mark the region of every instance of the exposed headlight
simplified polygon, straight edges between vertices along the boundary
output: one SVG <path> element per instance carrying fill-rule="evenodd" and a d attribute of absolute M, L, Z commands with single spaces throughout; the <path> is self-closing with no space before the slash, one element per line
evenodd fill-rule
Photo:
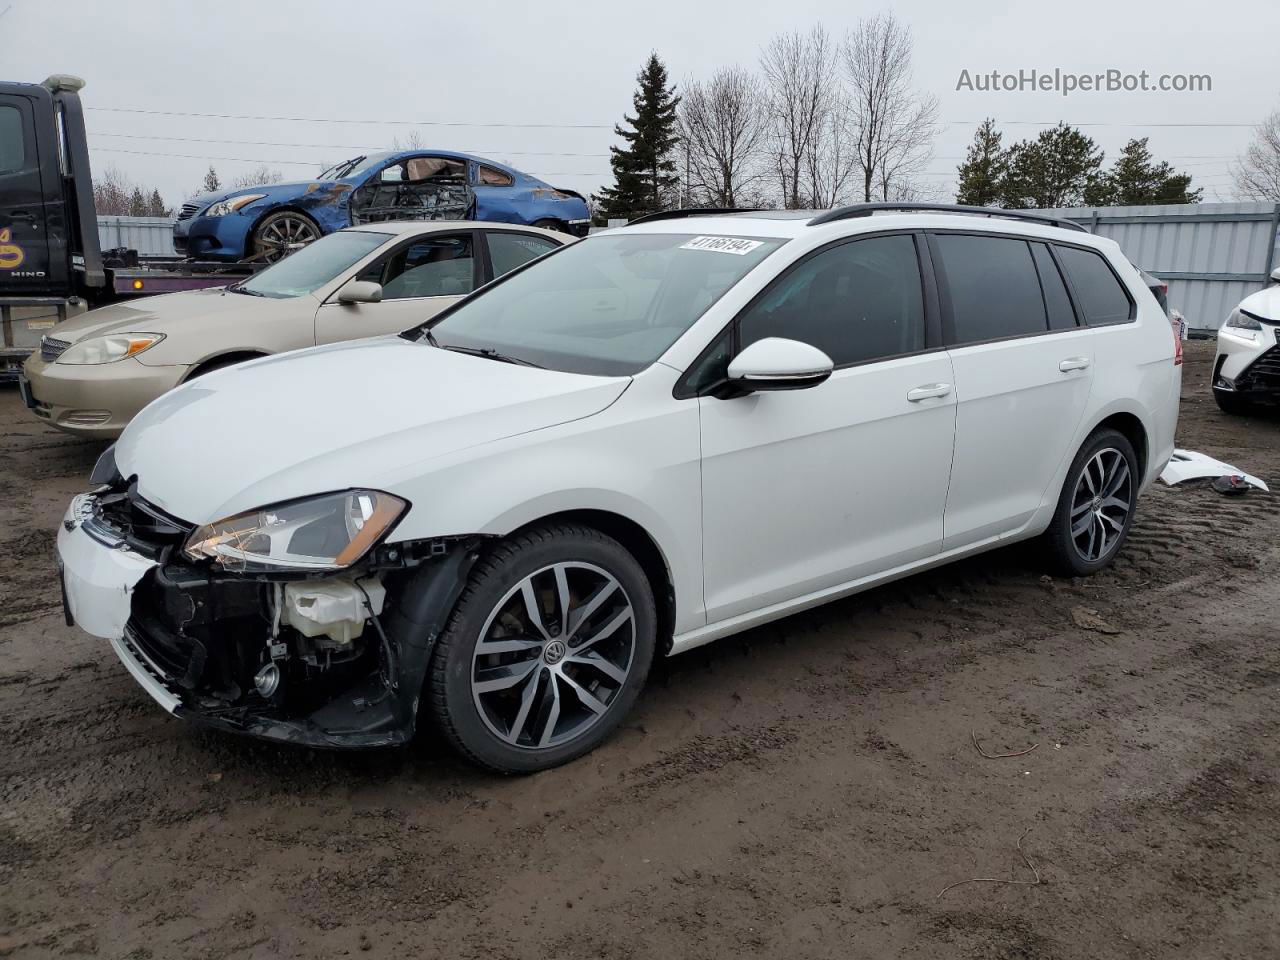
<path fill-rule="evenodd" d="M 251 203 L 264 197 L 262 194 L 248 194 L 225 199 L 214 204 L 205 211 L 204 216 L 221 217 L 237 211 Z"/>
<path fill-rule="evenodd" d="M 62 353 L 55 362 L 61 364 L 93 365 L 110 363 L 139 354 L 163 340 L 165 335 L 156 333 L 122 333 L 86 339 L 75 343 Z"/>
<path fill-rule="evenodd" d="M 1261 330 L 1261 324 L 1258 319 L 1236 308 L 1231 313 L 1228 317 L 1224 326 L 1228 328 L 1233 328 L 1233 332 L 1240 330 L 1256 331 Z"/>
<path fill-rule="evenodd" d="M 254 510 L 199 527 L 189 536 L 183 551 L 192 560 L 209 558 L 228 571 L 335 570 L 348 567 L 362 558 L 397 522 L 408 506 L 406 502 L 385 492 L 359 489 L 288 502 Z"/>

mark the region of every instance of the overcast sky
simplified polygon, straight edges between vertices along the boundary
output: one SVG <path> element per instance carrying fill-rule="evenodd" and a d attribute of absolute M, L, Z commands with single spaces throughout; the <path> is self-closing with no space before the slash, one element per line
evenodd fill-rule
<path fill-rule="evenodd" d="M 3 79 L 36 82 L 56 71 L 82 76 L 94 167 L 114 166 L 176 203 L 195 191 L 210 161 L 227 182 L 265 162 L 292 179 L 306 179 L 320 167 L 417 132 L 425 144 L 483 154 L 584 193 L 608 182 L 612 126 L 630 106 L 636 73 L 652 49 L 664 59 L 675 82 L 707 75 L 721 65 L 755 66 L 760 48 L 773 34 L 821 22 L 837 37 L 884 5 L 810 0 L 764 3 L 692 0 L 614 3 L 552 0 L 537 3 L 329 2 L 145 2 L 141 0 L 0 0 L 0 73 Z M 916 83 L 939 98 L 943 125 L 929 169 L 948 191 L 977 121 L 993 115 L 1010 143 L 1059 120 L 1081 125 L 1111 156 L 1132 136 L 1149 136 L 1152 152 L 1193 174 L 1208 199 L 1231 199 L 1228 165 L 1251 138 L 1249 126 L 1280 106 L 1280 79 L 1272 46 L 1280 20 L 1275 0 L 1216 0 L 1212 3 L 1082 1 L 1060 4 L 900 0 L 892 10 L 914 30 Z M 955 90 L 960 73 L 1033 69 L 1089 73 L 1114 68 L 1127 72 L 1210 74 L 1211 93 L 981 93 Z M 124 111 L 318 118 L 327 122 L 274 119 L 221 119 Z"/>

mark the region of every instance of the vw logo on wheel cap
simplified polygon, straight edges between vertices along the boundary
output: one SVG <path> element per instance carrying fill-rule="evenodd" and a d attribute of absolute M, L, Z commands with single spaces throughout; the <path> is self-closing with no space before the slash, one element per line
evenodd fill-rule
<path fill-rule="evenodd" d="M 544 648 L 544 658 L 546 663 L 550 665 L 556 664 L 565 656 L 566 650 L 565 644 L 560 640 L 553 640 Z"/>

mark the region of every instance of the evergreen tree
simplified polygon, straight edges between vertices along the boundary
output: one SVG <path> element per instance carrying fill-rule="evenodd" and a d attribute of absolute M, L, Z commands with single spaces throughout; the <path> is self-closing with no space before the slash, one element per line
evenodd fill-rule
<path fill-rule="evenodd" d="M 147 200 L 140 187 L 135 186 L 130 196 L 129 202 L 128 215 L 136 217 L 143 217 L 148 215 Z"/>
<path fill-rule="evenodd" d="M 171 210 L 167 207 L 157 189 L 154 188 L 148 200 L 148 216 L 155 217 L 167 217 L 171 215 Z"/>
<path fill-rule="evenodd" d="M 1148 138 L 1130 140 L 1108 172 L 1099 179 L 1092 190 L 1086 192 L 1086 202 L 1091 205 L 1121 205 L 1187 204 L 1200 202 L 1202 189 L 1190 190 L 1192 175 L 1176 173 L 1168 162 L 1156 163 L 1148 148 Z"/>
<path fill-rule="evenodd" d="M 975 132 L 974 140 L 968 149 L 965 160 L 958 168 L 959 182 L 955 200 L 959 204 L 989 206 L 999 202 L 1001 185 L 1008 166 L 1007 152 L 1002 149 L 1002 134 L 996 130 L 994 119 L 986 118 Z"/>
<path fill-rule="evenodd" d="M 209 193 L 217 191 L 221 188 L 221 182 L 213 165 L 210 165 L 205 175 L 203 183 L 202 192 Z"/>
<path fill-rule="evenodd" d="M 631 129 L 615 126 L 615 134 L 626 141 L 626 147 L 611 147 L 611 161 L 615 182 L 613 186 L 601 190 L 601 214 L 607 218 L 632 218 L 664 209 L 677 190 L 678 180 L 671 153 L 678 141 L 676 130 L 676 112 L 680 99 L 668 84 L 667 70 L 656 53 L 652 53 L 644 68 L 637 76 L 638 88 L 633 98 L 635 117 L 624 115 L 624 121 Z"/>
<path fill-rule="evenodd" d="M 1060 122 L 1056 127 L 1041 132 L 1036 139 L 1017 143 L 1009 150 L 1007 171 L 1001 182 L 1000 194 L 1003 206 L 1010 208 L 1048 208 L 1077 206 L 1085 202 L 1086 193 L 1096 191 L 1104 155 L 1093 140 L 1076 129 Z"/>

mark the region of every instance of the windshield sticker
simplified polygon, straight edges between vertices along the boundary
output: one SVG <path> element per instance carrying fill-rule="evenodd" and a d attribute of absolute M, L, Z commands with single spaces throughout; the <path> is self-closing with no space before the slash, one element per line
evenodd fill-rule
<path fill-rule="evenodd" d="M 746 255 L 761 246 L 763 242 L 739 238 L 718 236 L 697 236 L 681 246 L 681 249 L 701 250 L 739 255 Z"/>

